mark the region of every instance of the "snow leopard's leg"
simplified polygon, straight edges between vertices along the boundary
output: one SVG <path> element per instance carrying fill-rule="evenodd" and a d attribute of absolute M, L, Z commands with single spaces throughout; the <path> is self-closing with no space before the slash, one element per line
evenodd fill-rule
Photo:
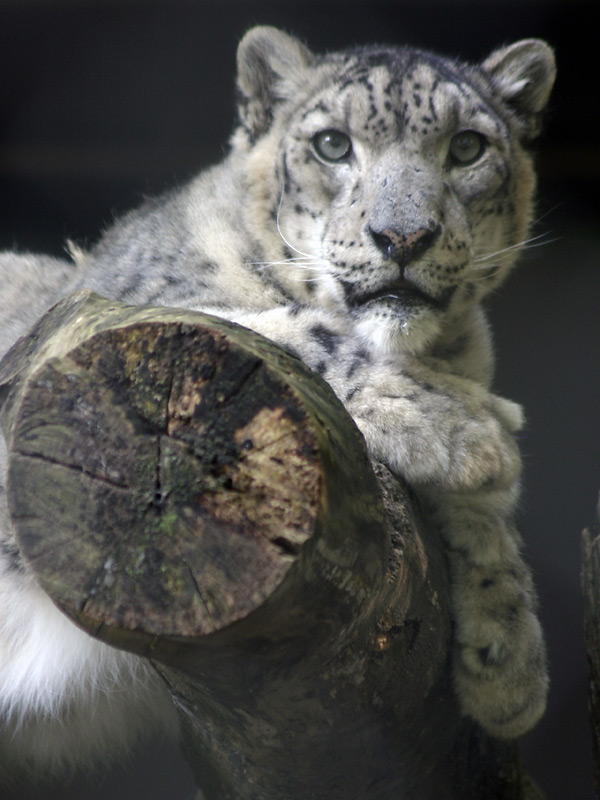
<path fill-rule="evenodd" d="M 492 735 L 503 738 L 516 738 L 534 726 L 544 712 L 548 685 L 545 645 L 541 628 L 536 613 L 536 597 L 530 571 L 520 555 L 520 538 L 512 522 L 514 492 L 495 492 L 447 495 L 434 501 L 435 514 L 446 542 L 451 576 L 455 631 L 454 668 L 455 686 L 464 712 L 475 719 Z"/>
<path fill-rule="evenodd" d="M 521 734 L 534 725 L 544 709 L 547 685 L 543 639 L 535 611 L 535 597 L 529 572 L 519 553 L 519 539 L 511 521 L 518 491 L 520 456 L 513 435 L 523 421 L 519 406 L 489 393 L 482 385 L 450 373 L 438 372 L 404 357 L 378 358 L 344 335 L 322 311 L 306 309 L 292 313 L 283 307 L 263 313 L 231 314 L 231 318 L 295 350 L 302 359 L 328 381 L 365 436 L 370 452 L 423 493 L 437 519 L 448 547 L 453 590 L 453 609 L 456 625 L 455 678 L 463 709 L 496 735 L 510 738 Z"/>
<path fill-rule="evenodd" d="M 348 405 L 375 455 L 387 448 L 398 447 L 395 455 L 400 473 L 427 499 L 447 544 L 452 584 L 453 610 L 455 625 L 455 683 L 463 710 L 496 736 L 510 739 L 521 735 L 535 725 L 545 709 L 548 682 L 543 634 L 536 614 L 536 599 L 530 572 L 520 554 L 520 538 L 512 522 L 519 489 L 520 456 L 513 435 L 523 422 L 519 407 L 457 376 L 415 370 L 412 364 L 405 364 L 402 376 L 382 376 L 376 369 Z"/>

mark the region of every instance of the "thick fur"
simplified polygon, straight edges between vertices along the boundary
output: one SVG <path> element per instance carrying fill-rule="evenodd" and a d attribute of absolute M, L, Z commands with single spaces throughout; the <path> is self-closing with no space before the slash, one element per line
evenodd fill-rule
<path fill-rule="evenodd" d="M 538 132 L 555 74 L 552 50 L 539 40 L 526 40 L 497 51 L 476 67 L 407 48 L 366 47 L 320 57 L 279 30 L 264 27 L 250 30 L 238 49 L 239 121 L 228 158 L 181 189 L 150 202 L 116 223 L 90 252 L 77 254 L 75 266 L 5 254 L 0 262 L 2 345 L 4 351 L 38 314 L 73 287 L 86 287 L 129 303 L 180 306 L 208 311 L 252 328 L 290 348 L 328 381 L 360 427 L 372 453 L 409 481 L 428 506 L 447 545 L 452 578 L 455 627 L 455 684 L 463 709 L 495 736 L 516 737 L 535 724 L 544 710 L 547 687 L 545 653 L 530 573 L 520 555 L 521 541 L 513 523 L 521 464 L 513 433 L 523 424 L 520 407 L 489 392 L 494 367 L 490 335 L 480 302 L 505 279 L 529 233 L 535 177 L 527 145 Z M 82 762 L 111 743 L 122 746 L 116 730 L 133 702 L 156 688 L 143 662 L 92 641 L 65 621 L 35 585 L 13 539 L 4 496 L 0 493 L 0 708 L 8 732 L 2 741 L 11 759 Z M 92 743 L 87 713 L 99 697 L 104 703 L 97 739 Z M 30 731 L 56 729 L 69 732 L 45 746 Z M 24 311 L 36 291 L 40 302 Z"/>

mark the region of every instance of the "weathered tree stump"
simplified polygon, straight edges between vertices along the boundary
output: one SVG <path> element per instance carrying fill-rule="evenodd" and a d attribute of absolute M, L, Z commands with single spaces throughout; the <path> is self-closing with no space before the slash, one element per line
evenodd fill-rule
<path fill-rule="evenodd" d="M 594 525 L 584 531 L 582 537 L 582 560 L 583 564 L 582 575 L 584 622 L 584 628 L 587 656 L 589 687 L 590 721 L 591 725 L 596 787 L 596 796 L 600 799 L 600 505 L 599 503 L 598 518 Z"/>
<path fill-rule="evenodd" d="M 197 313 L 168 309 L 126 307 L 83 291 L 56 305 L 0 363 L 0 418 L 9 450 L 9 504 L 20 547 L 45 591 L 74 622 L 107 643 L 149 657 L 170 688 L 181 717 L 183 746 L 206 800 L 245 799 L 410 800 L 520 800 L 527 795 L 514 744 L 494 742 L 460 715 L 452 688 L 449 654 L 451 638 L 448 579 L 443 549 L 406 487 L 379 464 L 372 469 L 361 436 L 328 387 L 293 357 L 250 331 Z"/>

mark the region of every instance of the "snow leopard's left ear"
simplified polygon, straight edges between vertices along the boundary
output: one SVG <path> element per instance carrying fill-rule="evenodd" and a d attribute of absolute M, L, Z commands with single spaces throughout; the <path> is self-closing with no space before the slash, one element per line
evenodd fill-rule
<path fill-rule="evenodd" d="M 543 112 L 548 102 L 556 74 L 554 53 L 547 43 L 539 39 L 524 39 L 494 52 L 480 65 L 490 78 L 495 89 L 509 106 L 516 112 L 521 125 L 521 134 L 525 140 L 532 139 L 540 133 Z"/>
<path fill-rule="evenodd" d="M 253 141 L 267 131 L 272 120 L 274 109 L 280 101 L 291 98 L 296 93 L 304 71 L 314 62 L 315 57 L 300 41 L 273 27 L 267 26 L 259 26 L 249 30 L 239 44 L 237 53 L 239 105 L 239 114 L 241 122 Z"/>

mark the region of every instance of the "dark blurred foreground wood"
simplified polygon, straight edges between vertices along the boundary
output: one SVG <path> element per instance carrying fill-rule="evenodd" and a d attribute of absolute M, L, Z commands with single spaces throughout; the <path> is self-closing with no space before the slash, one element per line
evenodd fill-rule
<path fill-rule="evenodd" d="M 81 627 L 106 642 L 149 658 L 169 686 L 181 718 L 182 744 L 206 800 L 302 800 L 310 798 L 333 800 L 516 800 L 537 796 L 526 789 L 514 744 L 494 742 L 460 715 L 452 688 L 449 661 L 451 630 L 447 571 L 442 547 L 404 485 L 380 465 L 370 465 L 361 436 L 328 387 L 293 357 L 249 331 L 190 311 L 126 307 L 80 291 L 54 308 L 8 353 L 0 366 L 0 419 L 9 448 L 9 503 L 20 546 L 46 592 Z"/>
<path fill-rule="evenodd" d="M 584 611 L 584 628 L 587 657 L 589 685 L 589 700 L 596 787 L 596 797 L 600 799 L 600 503 L 597 512 L 598 516 L 594 525 L 584 531 L 582 537 L 582 561 L 583 565 L 582 580 Z"/>

